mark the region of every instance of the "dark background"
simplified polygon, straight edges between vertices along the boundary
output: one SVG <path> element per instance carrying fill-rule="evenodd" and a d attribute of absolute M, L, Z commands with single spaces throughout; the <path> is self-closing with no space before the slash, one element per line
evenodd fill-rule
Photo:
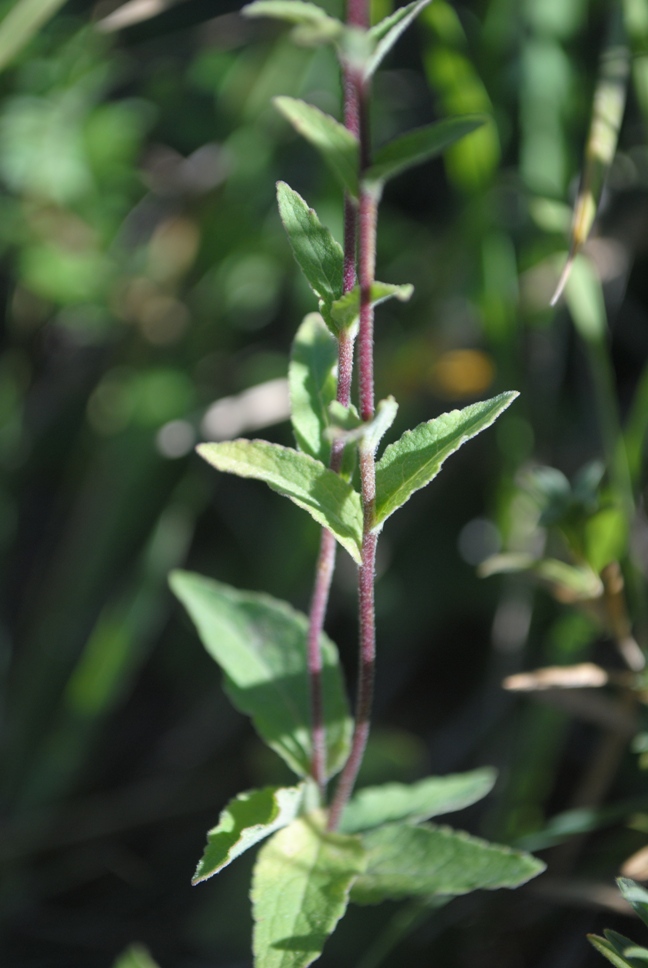
<path fill-rule="evenodd" d="M 197 890 L 188 886 L 206 836 L 227 799 L 243 788 L 286 779 L 281 764 L 226 701 L 214 666 L 166 585 L 167 572 L 178 565 L 308 607 L 319 530 L 304 514 L 259 484 L 218 475 L 193 455 L 211 404 L 285 375 L 290 342 L 302 315 L 315 308 L 294 264 L 276 212 L 273 183 L 281 177 L 303 194 L 340 238 L 341 200 L 335 183 L 269 104 L 273 94 L 297 95 L 339 114 L 339 81 L 332 53 L 296 48 L 277 23 L 243 20 L 229 4 L 186 0 L 117 30 L 109 6 L 70 3 L 37 35 L 0 78 L 0 713 L 0 964 L 17 968 L 107 968 L 133 941 L 146 945 L 161 968 L 231 968 L 250 965 L 249 856 Z M 642 767 L 626 727 L 610 759 L 599 715 L 501 689 L 501 678 L 518 670 L 590 659 L 620 669 L 614 647 L 594 619 L 520 575 L 478 578 L 475 565 L 500 548 L 569 556 L 558 536 L 546 532 L 520 480 L 533 463 L 557 467 L 569 477 L 624 442 L 617 424 L 606 444 L 601 412 L 634 429 L 636 515 L 630 552 L 620 523 L 616 554 L 635 577 L 629 608 L 639 626 L 645 582 L 642 458 L 646 404 L 648 161 L 642 106 L 631 84 L 625 120 L 590 252 L 603 281 L 610 330 L 597 364 L 563 304 L 548 308 L 564 253 L 611 3 L 580 0 L 436 0 L 395 48 L 375 81 L 374 142 L 453 113 L 485 112 L 493 118 L 476 136 L 389 186 L 381 208 L 377 272 L 384 281 L 415 283 L 412 302 L 385 304 L 377 316 L 377 396 L 393 393 L 401 405 L 394 435 L 443 411 L 512 388 L 522 394 L 498 424 L 451 459 L 439 479 L 386 525 L 379 551 L 376 725 L 363 781 L 408 780 L 491 764 L 501 771 L 494 793 L 451 823 L 495 840 L 536 849 L 550 872 L 518 892 L 474 895 L 435 912 L 407 905 L 351 910 L 321 957 L 322 968 L 429 965 L 457 968 L 581 968 L 603 964 L 584 936 L 611 925 L 642 942 L 643 927 L 622 915 L 614 880 L 626 858 L 646 843 L 648 804 Z M 356 623 L 353 565 L 341 551 L 327 626 L 354 686 Z M 584 810 L 562 848 L 546 829 L 552 817 L 577 805 Z M 236 431 L 291 444 L 287 420 Z M 600 788 L 583 804 L 583 785 L 593 774 Z M 376 2 L 374 20 L 392 8 Z"/>

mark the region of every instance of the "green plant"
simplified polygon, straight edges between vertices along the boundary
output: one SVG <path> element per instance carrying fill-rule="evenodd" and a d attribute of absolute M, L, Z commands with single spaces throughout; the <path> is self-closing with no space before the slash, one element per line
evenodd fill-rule
<path fill-rule="evenodd" d="M 604 930 L 605 938 L 589 933 L 588 938 L 592 945 L 617 968 L 640 968 L 648 959 L 648 949 L 638 945 L 614 930 Z M 648 926 L 648 892 L 633 880 L 625 878 L 618 878 L 617 883 L 623 896 L 646 926 Z"/>
<path fill-rule="evenodd" d="M 280 215 L 297 261 L 318 302 L 318 313 L 310 313 L 300 325 L 293 345 L 289 375 L 293 427 L 298 449 L 247 438 L 199 446 L 199 454 L 219 471 L 261 480 L 308 512 L 323 528 L 309 618 L 268 596 L 238 590 L 189 572 L 174 572 L 170 585 L 193 619 L 205 647 L 225 672 L 225 688 L 236 707 L 250 716 L 261 738 L 284 759 L 301 780 L 293 787 L 271 787 L 241 793 L 223 810 L 196 871 L 194 884 L 214 875 L 246 850 L 268 837 L 255 865 L 252 888 L 255 965 L 299 968 L 315 961 L 349 903 L 372 904 L 387 899 L 460 895 L 479 888 L 515 887 L 541 871 L 544 864 L 530 856 L 426 821 L 477 801 L 491 789 L 495 778 L 489 769 L 443 778 L 431 777 L 409 787 L 395 784 L 353 792 L 370 730 L 375 661 L 374 575 L 377 540 L 387 519 L 438 474 L 445 459 L 496 420 L 518 395 L 511 391 L 422 423 L 386 447 L 376 462 L 378 446 L 396 418 L 397 404 L 391 396 L 375 405 L 373 363 L 374 306 L 389 298 L 408 300 L 412 287 L 378 282 L 375 277 L 377 211 L 385 182 L 479 129 L 483 119 L 465 115 L 412 131 L 373 152 L 369 129 L 371 79 L 386 54 L 429 0 L 416 0 L 370 28 L 365 0 L 351 0 L 346 25 L 313 4 L 290 0 L 259 0 L 244 9 L 249 16 L 272 16 L 292 23 L 298 43 L 334 45 L 342 67 L 345 125 L 303 101 L 278 96 L 276 106 L 297 131 L 316 148 L 345 191 L 343 249 L 301 196 L 282 181 L 277 188 Z M 355 717 L 350 719 L 337 651 L 323 631 L 337 541 L 358 565 L 359 667 Z M 351 403 L 354 344 L 358 341 L 358 406 Z M 327 796 L 328 781 L 340 772 L 332 797 Z"/>

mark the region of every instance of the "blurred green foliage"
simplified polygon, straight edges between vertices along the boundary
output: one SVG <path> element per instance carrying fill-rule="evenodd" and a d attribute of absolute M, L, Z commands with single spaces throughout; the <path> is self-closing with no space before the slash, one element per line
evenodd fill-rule
<path fill-rule="evenodd" d="M 233 6 L 186 2 L 152 9 L 69 4 L 32 37 L 0 78 L 0 563 L 0 792 L 0 962 L 19 968 L 103 968 L 138 941 L 163 968 L 247 965 L 249 933 L 246 862 L 194 893 L 187 888 L 208 829 L 235 791 L 286 778 L 220 693 L 218 676 L 165 587 L 168 570 L 184 565 L 242 588 L 262 589 L 306 608 L 318 539 L 317 527 L 263 488 L 215 476 L 191 454 L 197 441 L 257 433 L 289 443 L 282 386 L 291 338 L 310 304 L 275 211 L 274 184 L 281 177 L 305 195 L 340 239 L 342 219 L 339 188 L 269 104 L 275 94 L 302 97 L 337 115 L 340 95 L 330 52 L 295 48 L 278 25 L 242 21 Z M 648 806 L 640 737 L 647 732 L 642 676 L 628 669 L 617 619 L 642 648 L 647 647 L 645 471 L 648 384 L 646 4 L 641 0 L 624 3 L 633 62 L 627 109 L 594 232 L 559 307 L 548 307 L 564 259 L 601 51 L 612 5 L 599 0 L 434 0 L 377 77 L 374 141 L 455 113 L 488 113 L 492 122 L 386 191 L 379 234 L 378 272 L 388 283 L 415 282 L 411 303 L 380 306 L 377 329 L 377 394 L 395 394 L 401 408 L 395 430 L 510 387 L 522 394 L 494 431 L 461 454 L 428 493 L 417 496 L 381 540 L 377 724 L 364 775 L 371 784 L 494 764 L 501 777 L 485 808 L 466 813 L 464 825 L 479 835 L 546 850 L 551 876 L 519 894 L 456 901 L 442 909 L 355 910 L 331 942 L 320 963 L 344 968 L 438 963 L 450 968 L 601 964 L 583 936 L 611 923 L 605 886 L 646 840 Z M 479 580 L 474 566 L 500 551 L 602 572 L 605 595 L 593 603 L 566 598 L 554 584 L 520 572 Z M 506 675 L 587 661 L 603 666 L 611 678 L 602 689 L 551 689 L 513 697 L 499 685 Z M 328 627 L 353 678 L 355 627 L 353 565 L 340 560 Z M 149 963 L 136 948 L 128 963 Z"/>

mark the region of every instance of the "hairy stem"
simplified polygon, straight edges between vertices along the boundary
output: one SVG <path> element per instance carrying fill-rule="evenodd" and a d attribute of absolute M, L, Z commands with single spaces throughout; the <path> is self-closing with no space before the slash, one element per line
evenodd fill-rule
<path fill-rule="evenodd" d="M 312 753 L 311 772 L 323 799 L 326 786 L 326 741 L 323 702 L 322 679 L 321 635 L 323 630 L 336 556 L 336 540 L 328 529 L 322 528 L 321 539 L 310 609 L 307 644 L 311 705 L 311 731 Z M 350 402 L 353 361 L 353 340 L 347 332 L 343 330 L 338 343 L 338 371 L 337 400 L 346 407 Z M 336 473 L 340 471 L 344 446 L 342 441 L 333 441 L 330 466 Z"/>
<path fill-rule="evenodd" d="M 328 829 L 335 830 L 339 823 L 345 806 L 351 795 L 365 751 L 369 733 L 373 698 L 375 667 L 375 616 L 374 587 L 377 534 L 373 529 L 375 505 L 375 458 L 373 446 L 360 445 L 360 468 L 363 521 L 362 559 L 359 571 L 358 593 L 359 603 L 359 664 L 355 724 L 350 755 L 343 769 L 329 812 Z M 374 417 L 373 310 L 371 299 L 371 288 L 374 281 L 378 197 L 362 183 L 362 174 L 368 168 L 370 161 L 368 119 L 368 89 L 362 78 L 357 75 L 356 80 L 360 110 L 360 176 L 358 266 L 360 289 L 360 312 L 358 346 L 359 392 L 360 415 L 366 422 Z"/>
<path fill-rule="evenodd" d="M 336 548 L 335 538 L 326 528 L 322 531 L 310 609 L 307 645 L 311 703 L 312 775 L 324 800 L 326 785 L 326 744 L 322 684 L 322 664 L 320 640 L 324 625 L 335 564 Z M 356 277 L 357 209 L 353 199 L 345 193 L 344 206 L 344 241 L 343 294 L 354 288 Z M 337 401 L 347 408 L 350 404 L 353 368 L 354 339 L 348 331 L 343 331 L 338 338 L 338 366 Z M 358 137 L 360 129 L 359 100 L 358 87 L 348 67 L 343 64 L 343 109 L 345 126 Z M 363 27 L 367 19 L 366 0 L 349 0 L 347 23 Z M 345 444 L 339 440 L 333 442 L 330 465 L 332 470 L 340 472 Z"/>

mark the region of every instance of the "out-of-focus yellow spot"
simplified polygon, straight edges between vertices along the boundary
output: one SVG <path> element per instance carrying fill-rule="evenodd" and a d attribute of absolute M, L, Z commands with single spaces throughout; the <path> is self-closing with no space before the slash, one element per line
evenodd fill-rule
<path fill-rule="evenodd" d="M 440 395 L 452 399 L 459 399 L 476 395 L 488 389 L 494 381 L 495 369 L 492 359 L 483 351 L 471 349 L 447 351 L 433 365 L 430 375 L 430 383 L 433 390 Z"/>
<path fill-rule="evenodd" d="M 200 242 L 200 234 L 196 222 L 184 217 L 174 217 L 163 222 L 155 229 L 149 244 L 149 265 L 152 277 L 162 281 L 182 276 L 191 266 L 196 256 Z"/>

